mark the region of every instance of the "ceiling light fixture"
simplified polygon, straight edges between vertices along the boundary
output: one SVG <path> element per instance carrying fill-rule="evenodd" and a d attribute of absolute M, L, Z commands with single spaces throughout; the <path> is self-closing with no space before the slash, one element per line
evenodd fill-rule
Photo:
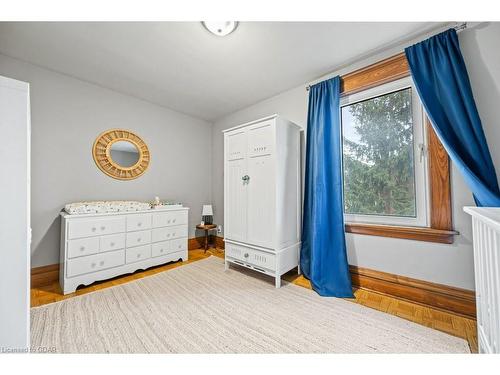
<path fill-rule="evenodd" d="M 209 31 L 215 35 L 220 36 L 226 36 L 233 32 L 237 27 L 238 23 L 239 22 L 233 21 L 220 21 L 216 22 L 206 21 L 201 21 L 202 25 Z"/>

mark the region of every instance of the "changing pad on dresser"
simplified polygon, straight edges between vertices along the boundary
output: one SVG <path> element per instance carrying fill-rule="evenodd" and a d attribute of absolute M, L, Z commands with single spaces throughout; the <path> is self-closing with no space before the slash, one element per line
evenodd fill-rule
<path fill-rule="evenodd" d="M 64 210 L 71 215 L 76 214 L 103 213 L 115 212 L 119 212 L 138 211 L 149 210 L 151 207 L 149 203 L 140 202 L 136 201 L 89 201 L 87 202 L 77 202 L 66 204 Z"/>

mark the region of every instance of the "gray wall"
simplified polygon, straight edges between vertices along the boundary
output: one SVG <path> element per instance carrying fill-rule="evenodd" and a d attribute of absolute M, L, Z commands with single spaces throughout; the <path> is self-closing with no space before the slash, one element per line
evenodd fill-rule
<path fill-rule="evenodd" d="M 210 201 L 211 174 L 206 161 L 211 159 L 211 124 L 147 102 L 106 89 L 26 63 L 0 55 L 0 75 L 30 82 L 31 94 L 32 138 L 32 225 L 33 230 L 32 255 L 32 267 L 59 262 L 60 222 L 58 215 L 65 203 L 83 200 L 118 199 L 151 200 L 156 196 L 182 202 L 190 208 L 190 237 L 194 236 L 194 225 L 200 218 L 202 204 Z M 91 151 L 94 140 L 103 131 L 110 128 L 124 128 L 137 132 L 149 146 L 151 153 L 151 163 L 145 174 L 136 180 L 128 181 L 115 180 L 102 173 L 94 163 Z"/>
<path fill-rule="evenodd" d="M 474 289 L 472 241 L 470 218 L 462 210 L 462 206 L 473 205 L 472 196 L 456 169 L 452 167 L 451 176 L 454 227 L 460 232 L 454 244 L 448 245 L 379 237 L 347 234 L 347 241 L 349 264 L 469 289 Z M 500 128 L 497 123 L 500 116 L 500 51 L 497 46 L 500 35 L 500 23 L 486 23 L 466 30 L 459 34 L 462 49 L 467 65 L 475 97 L 498 173 L 500 169 Z M 304 85 L 296 88 L 232 114 L 216 121 L 213 130 L 213 176 L 212 199 L 214 204 L 215 222 L 223 223 L 223 141 L 221 130 L 274 113 L 280 114 L 305 128 L 307 112 L 307 96 Z M 400 52 L 403 47 L 417 41 L 411 41 L 405 44 L 366 59 L 329 75 L 342 74 Z"/>

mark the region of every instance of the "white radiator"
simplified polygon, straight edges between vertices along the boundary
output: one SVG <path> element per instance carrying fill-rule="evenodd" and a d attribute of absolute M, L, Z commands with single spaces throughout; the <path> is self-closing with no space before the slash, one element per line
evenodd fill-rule
<path fill-rule="evenodd" d="M 463 210 L 472 216 L 472 220 L 474 243 L 474 263 L 476 296 L 477 316 L 477 323 L 479 347 L 480 353 L 500 353 L 500 237 L 500 208 L 466 207 Z"/>

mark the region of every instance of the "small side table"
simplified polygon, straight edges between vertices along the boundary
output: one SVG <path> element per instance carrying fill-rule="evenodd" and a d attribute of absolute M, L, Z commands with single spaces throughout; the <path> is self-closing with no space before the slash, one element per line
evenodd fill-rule
<path fill-rule="evenodd" d="M 217 225 L 215 224 L 207 224 L 203 225 L 199 224 L 196 227 L 196 229 L 204 230 L 205 232 L 205 246 L 204 253 L 205 251 L 205 254 L 208 249 L 208 234 L 210 230 L 213 230 L 217 228 Z"/>

